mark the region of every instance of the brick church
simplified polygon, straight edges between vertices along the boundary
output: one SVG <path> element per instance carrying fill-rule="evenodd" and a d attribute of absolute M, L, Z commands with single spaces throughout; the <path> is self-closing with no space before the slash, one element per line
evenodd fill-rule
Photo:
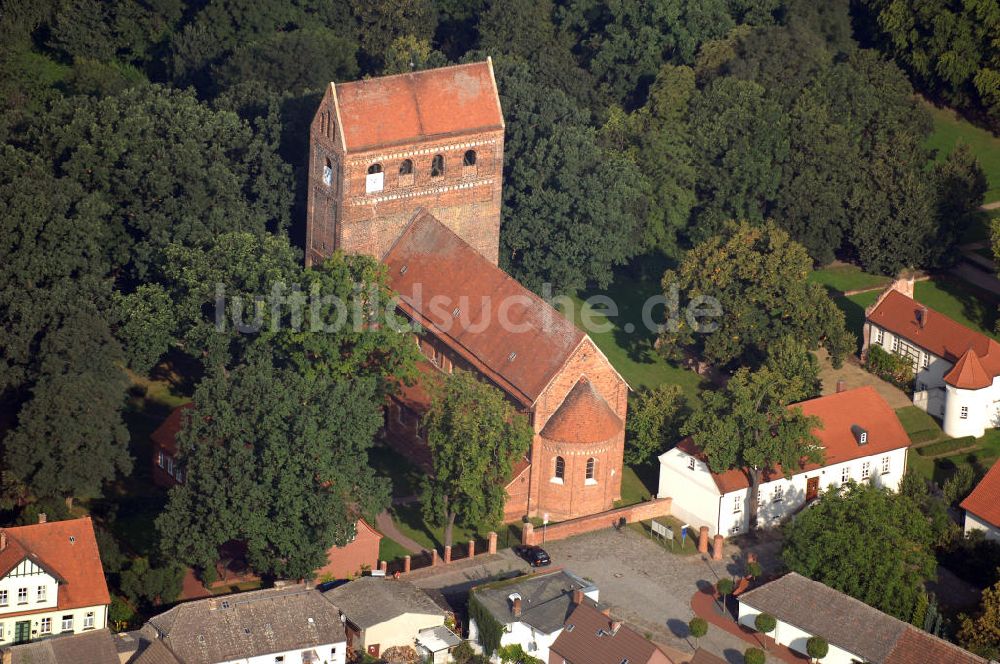
<path fill-rule="evenodd" d="M 498 267 L 504 122 L 491 61 L 475 63 L 329 86 L 311 125 L 306 264 L 322 261 L 336 250 L 373 256 L 384 263 L 401 312 L 425 330 L 416 340 L 425 359 L 419 368 L 424 376 L 461 369 L 473 371 L 503 391 L 518 410 L 528 417 L 536 435 L 528 455 L 517 463 L 507 487 L 506 519 L 546 515 L 556 521 L 607 511 L 620 496 L 628 385 L 587 335 Z M 388 403 L 386 428 L 389 441 L 415 458 L 428 454 L 418 422 L 429 401 L 420 383 L 405 388 Z"/>

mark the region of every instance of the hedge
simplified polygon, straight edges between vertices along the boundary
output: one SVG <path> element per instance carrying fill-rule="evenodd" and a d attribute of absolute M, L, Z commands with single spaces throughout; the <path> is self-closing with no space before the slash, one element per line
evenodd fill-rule
<path fill-rule="evenodd" d="M 916 448 L 919 455 L 925 457 L 932 457 L 941 456 L 964 449 L 977 447 L 976 439 L 972 436 L 966 436 L 964 437 L 946 440 Z"/>

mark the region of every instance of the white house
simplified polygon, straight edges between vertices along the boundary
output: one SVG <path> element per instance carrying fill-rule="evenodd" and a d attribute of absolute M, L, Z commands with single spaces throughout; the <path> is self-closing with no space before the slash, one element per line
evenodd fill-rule
<path fill-rule="evenodd" d="M 470 611 L 469 640 L 488 650 L 490 645 L 484 642 L 484 633 L 479 624 L 477 618 L 495 621 L 503 629 L 498 646 L 520 644 L 526 653 L 545 662 L 549 662 L 549 649 L 562 632 L 567 619 L 576 607 L 582 603 L 585 597 L 597 603 L 599 596 L 598 587 L 564 570 L 550 572 L 530 574 L 503 581 L 477 586 L 470 593 Z M 493 661 L 499 661 L 493 652 Z"/>
<path fill-rule="evenodd" d="M 347 647 L 344 626 L 338 610 L 317 591 L 300 585 L 249 592 L 183 603 L 150 619 L 140 632 L 149 645 L 134 659 L 135 664 L 345 664 Z"/>
<path fill-rule="evenodd" d="M 825 461 L 822 465 L 810 463 L 787 478 L 779 467 L 765 471 L 758 495 L 758 526 L 775 525 L 829 488 L 839 486 L 851 480 L 897 489 L 906 467 L 906 455 L 910 440 L 891 407 L 872 387 L 862 387 L 794 404 L 806 415 L 819 417 L 824 427 L 814 431 L 825 451 Z M 692 439 L 686 438 L 660 456 L 659 497 L 672 497 L 672 514 L 695 527 L 707 526 L 712 534 L 735 535 L 746 531 L 749 526 L 750 485 L 747 471 L 736 469 L 715 473 L 710 470 L 705 456 Z"/>
<path fill-rule="evenodd" d="M 18 644 L 59 634 L 72 634 L 105 628 L 110 598 L 91 520 L 87 518 L 48 523 L 43 521 L 34 525 L 4 528 L 0 532 L 0 645 Z"/>
<path fill-rule="evenodd" d="M 948 317 L 913 300 L 913 280 L 900 279 L 890 285 L 866 311 L 863 354 L 874 345 L 912 360 L 915 376 L 913 403 L 943 421 L 943 431 L 951 437 L 982 436 L 987 428 L 997 427 L 1000 417 L 1000 343 L 966 327 Z"/>
<path fill-rule="evenodd" d="M 1000 541 L 1000 463 L 995 463 L 966 499 L 962 501 L 961 506 L 965 512 L 964 523 L 964 532 L 967 534 L 974 530 L 984 531 L 986 539 Z"/>
<path fill-rule="evenodd" d="M 985 664 L 986 660 L 824 585 L 793 572 L 740 595 L 738 623 L 754 630 L 756 616 L 765 612 L 776 619 L 776 629 L 768 635 L 780 644 L 806 656 L 808 639 L 817 636 L 826 640 L 829 646 L 828 654 L 822 659 L 822 664 L 912 664 L 916 663 L 953 664 Z"/>

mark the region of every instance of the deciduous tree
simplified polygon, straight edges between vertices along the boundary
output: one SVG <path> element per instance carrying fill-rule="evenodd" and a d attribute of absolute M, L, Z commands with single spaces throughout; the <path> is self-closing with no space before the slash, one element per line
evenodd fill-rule
<path fill-rule="evenodd" d="M 665 384 L 641 392 L 630 400 L 627 422 L 627 440 L 624 460 L 629 464 L 645 464 L 678 440 L 681 424 L 690 412 L 682 389 L 676 385 Z"/>
<path fill-rule="evenodd" d="M 962 616 L 958 637 L 960 643 L 969 650 L 989 659 L 995 659 L 1000 656 L 1000 580 L 997 583 L 983 591 L 979 611 L 976 617 Z M 1000 569 L 996 572 L 1000 577 Z"/>

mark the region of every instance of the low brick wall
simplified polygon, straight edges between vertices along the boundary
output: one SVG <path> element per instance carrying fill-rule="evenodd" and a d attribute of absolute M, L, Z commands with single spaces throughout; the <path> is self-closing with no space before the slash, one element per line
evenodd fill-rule
<path fill-rule="evenodd" d="M 624 517 L 626 524 L 669 515 L 671 511 L 672 498 L 667 498 L 657 499 L 592 515 L 548 525 L 545 529 L 544 537 L 546 541 L 557 540 L 614 526 Z M 522 544 L 535 545 L 542 543 L 543 533 L 541 528 L 535 528 L 531 523 L 525 523 L 522 530 Z"/>

